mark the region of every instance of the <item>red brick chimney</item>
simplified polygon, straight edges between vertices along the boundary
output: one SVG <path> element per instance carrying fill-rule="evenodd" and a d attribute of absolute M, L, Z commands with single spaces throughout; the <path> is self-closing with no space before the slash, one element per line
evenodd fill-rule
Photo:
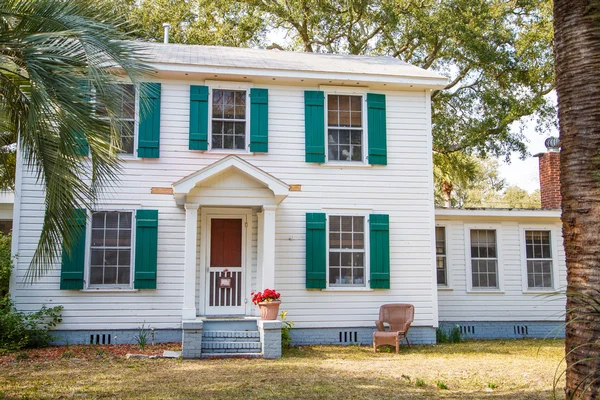
<path fill-rule="evenodd" d="M 541 199 L 541 207 L 544 209 L 561 209 L 560 176 L 560 143 L 557 137 L 550 137 L 545 142 L 546 148 L 549 150 L 545 153 L 534 155 L 539 158 L 539 175 Z"/>

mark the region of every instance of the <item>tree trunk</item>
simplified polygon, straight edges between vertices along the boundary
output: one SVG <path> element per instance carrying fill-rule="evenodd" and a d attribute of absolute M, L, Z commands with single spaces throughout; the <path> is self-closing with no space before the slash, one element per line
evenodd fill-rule
<path fill-rule="evenodd" d="M 568 398 L 594 399 L 598 398 L 600 382 L 600 343 L 596 343 L 600 338 L 600 313 L 593 311 L 586 300 L 593 296 L 597 298 L 600 288 L 600 35 L 598 17 L 590 13 L 590 4 L 598 0 L 554 0 L 554 16 L 555 40 L 554 44 L 561 145 L 561 179 L 563 232 L 567 266 L 567 289 L 569 293 L 567 304 L 566 349 L 567 354 L 566 393 Z M 580 346 L 594 342 L 593 346 Z"/>

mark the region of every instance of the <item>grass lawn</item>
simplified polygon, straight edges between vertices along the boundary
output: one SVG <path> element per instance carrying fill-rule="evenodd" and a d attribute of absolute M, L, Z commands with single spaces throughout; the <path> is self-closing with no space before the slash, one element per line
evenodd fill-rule
<path fill-rule="evenodd" d="M 95 354 L 91 359 L 64 359 L 52 361 L 33 358 L 16 362 L 14 352 L 10 362 L 0 363 L 0 398 L 107 398 L 144 399 L 165 398 L 188 399 L 192 398 L 313 399 L 387 399 L 391 398 L 410 399 L 450 398 L 469 399 L 552 399 L 552 379 L 564 353 L 564 342 L 557 340 L 520 340 L 516 341 L 475 341 L 449 345 L 403 347 L 399 355 L 385 352 L 373 354 L 370 347 L 337 347 L 329 346 L 296 348 L 286 352 L 280 360 L 247 359 L 221 360 L 136 359 L 126 360 L 106 352 L 99 358 L 97 349 L 88 345 Z M 69 350 L 75 355 L 82 352 L 72 345 Z"/>

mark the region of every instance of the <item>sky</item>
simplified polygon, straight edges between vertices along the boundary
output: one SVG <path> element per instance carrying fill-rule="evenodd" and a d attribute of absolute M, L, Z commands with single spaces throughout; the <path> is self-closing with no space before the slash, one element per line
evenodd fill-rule
<path fill-rule="evenodd" d="M 511 163 L 506 163 L 500 160 L 500 166 L 499 170 L 502 177 L 506 179 L 508 185 L 516 185 L 526 190 L 530 193 L 539 188 L 538 158 L 532 156 L 542 152 L 546 152 L 546 148 L 544 142 L 549 136 L 559 136 L 556 130 L 551 131 L 546 134 L 540 134 L 536 132 L 533 127 L 533 122 L 527 126 L 524 134 L 526 138 L 530 155 L 524 160 L 520 160 L 518 154 L 514 153 L 511 158 Z"/>

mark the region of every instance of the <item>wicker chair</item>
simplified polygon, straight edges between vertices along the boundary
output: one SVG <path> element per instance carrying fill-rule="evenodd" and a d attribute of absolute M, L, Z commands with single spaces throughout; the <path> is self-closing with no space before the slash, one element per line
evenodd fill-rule
<path fill-rule="evenodd" d="M 373 333 L 373 348 L 375 353 L 377 346 L 385 345 L 395 345 L 397 354 L 399 351 L 399 345 L 400 341 L 405 340 L 410 347 L 410 343 L 407 337 L 407 333 L 411 324 L 414 320 L 414 306 L 410 304 L 385 304 L 380 307 L 379 319 L 376 321 L 377 331 Z M 388 323 L 390 328 L 387 332 L 383 323 Z"/>

